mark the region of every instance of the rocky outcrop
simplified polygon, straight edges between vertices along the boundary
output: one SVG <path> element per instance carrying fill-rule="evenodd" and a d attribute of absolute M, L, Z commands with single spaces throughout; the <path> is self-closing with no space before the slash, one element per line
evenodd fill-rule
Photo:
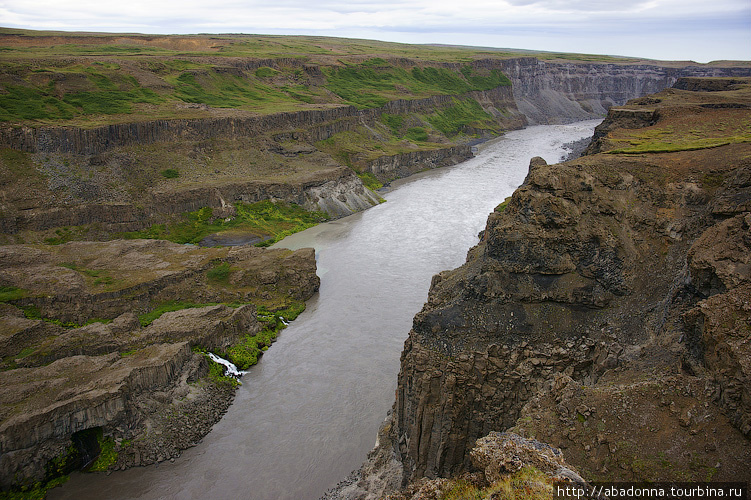
<path fill-rule="evenodd" d="M 3 265 L 0 275 L 0 284 L 22 290 L 22 296 L 9 302 L 24 309 L 31 307 L 43 317 L 66 323 L 82 324 L 92 319 L 111 319 L 127 312 L 146 313 L 158 303 L 172 301 L 184 301 L 198 304 L 217 302 L 252 302 L 259 297 L 285 305 L 291 300 L 306 301 L 318 288 L 320 280 L 315 273 L 315 257 L 311 248 L 293 252 L 285 249 L 262 249 L 253 247 L 209 248 L 181 245 L 162 240 L 116 240 L 111 242 L 72 242 L 55 247 L 38 248 L 20 245 L 0 246 L 0 261 Z M 221 262 L 229 264 L 232 270 L 225 284 L 211 280 L 207 274 Z"/>
<path fill-rule="evenodd" d="M 120 457 L 109 467 L 143 465 L 179 456 L 180 451 L 197 443 L 223 414 L 233 399 L 233 387 L 207 377 L 209 365 L 204 355 L 192 348 L 222 353 L 261 330 L 254 304 L 275 308 L 301 304 L 315 293 L 319 286 L 313 248 L 294 251 L 249 247 L 201 248 L 154 240 L 124 240 L 108 242 L 76 242 L 45 248 L 17 245 L 0 247 L 0 283 L 5 291 L 14 292 L 0 303 L 0 404 L 0 488 L 45 479 L 50 461 L 68 453 L 72 437 L 95 429 L 114 442 Z M 175 310 L 145 319 L 144 314 L 171 303 Z M 226 304 L 245 304 L 229 308 Z M 218 277 L 211 272 L 220 269 Z"/>
<path fill-rule="evenodd" d="M 472 472 L 446 478 L 429 479 L 424 478 L 403 488 L 397 487 L 396 491 L 386 496 L 369 494 L 364 497 L 352 496 L 353 490 L 352 485 L 328 493 L 324 498 L 385 498 L 389 500 L 420 500 L 450 498 L 471 498 L 479 500 L 494 500 L 502 496 L 513 497 L 521 494 L 533 498 L 543 497 L 550 494 L 551 486 L 566 485 L 591 488 L 586 482 L 564 459 L 561 450 L 533 439 L 526 439 L 516 434 L 492 432 L 477 441 L 471 452 L 472 462 Z"/>
<path fill-rule="evenodd" d="M 390 156 L 382 156 L 368 163 L 366 171 L 372 173 L 380 182 L 387 182 L 397 179 L 407 177 L 421 171 L 444 166 L 454 165 L 473 157 L 472 148 L 466 144 L 437 150 L 417 151 Z"/>
<path fill-rule="evenodd" d="M 65 358 L 43 367 L 12 370 L 0 373 L 2 379 L 3 420 L 0 429 L 0 474 L 3 488 L 25 479 L 42 480 L 46 463 L 70 445 L 70 438 L 73 433 L 95 427 L 113 428 L 119 426 L 130 428 L 136 427 L 140 416 L 136 406 L 139 396 L 167 390 L 182 378 L 195 379 L 199 374 L 201 355 L 192 353 L 188 344 L 184 343 L 153 345 L 124 358 L 116 353 L 97 357 L 79 356 Z"/>
<path fill-rule="evenodd" d="M 600 130 L 600 152 L 552 166 L 533 158 L 527 178 L 509 201 L 490 215 L 479 244 L 470 250 L 463 267 L 434 276 L 426 306 L 416 316 L 403 353 L 389 437 L 370 457 L 392 457 L 403 464 L 403 480 L 445 477 L 472 470 L 471 450 L 477 439 L 493 431 L 514 430 L 567 450 L 568 459 L 589 479 L 648 480 L 748 480 L 751 443 L 749 436 L 748 351 L 749 328 L 749 211 L 751 168 L 748 139 L 718 141 L 720 146 L 696 147 L 692 142 L 698 123 L 708 135 L 734 137 L 740 130 L 710 126 L 711 121 L 741 123 L 750 118 L 745 106 L 722 107 L 720 102 L 751 103 L 751 81 L 725 91 L 695 92 L 670 89 L 611 112 Z M 641 144 L 641 155 L 613 154 L 625 144 Z M 359 485 L 368 485 L 372 474 L 360 478 Z"/>

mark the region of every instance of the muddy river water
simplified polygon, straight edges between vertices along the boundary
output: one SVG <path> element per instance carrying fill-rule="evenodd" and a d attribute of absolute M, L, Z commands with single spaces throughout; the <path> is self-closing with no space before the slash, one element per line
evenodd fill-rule
<path fill-rule="evenodd" d="M 453 167 L 429 171 L 398 182 L 382 195 L 388 202 L 358 214 L 319 226 L 287 238 L 279 245 L 291 248 L 315 247 L 321 290 L 308 304 L 307 310 L 281 333 L 278 340 L 245 376 L 229 411 L 199 445 L 186 451 L 176 461 L 109 474 L 75 474 L 65 486 L 50 491 L 49 499 L 197 499 L 314 500 L 360 465 L 374 444 L 377 429 L 394 400 L 400 353 L 415 315 L 425 302 L 432 275 L 461 265 L 494 207 L 505 199 L 524 180 L 531 156 L 541 156 L 551 163 L 562 159 L 565 143 L 591 136 L 597 120 L 566 125 L 538 126 L 512 132 L 483 146 L 475 158 Z"/>

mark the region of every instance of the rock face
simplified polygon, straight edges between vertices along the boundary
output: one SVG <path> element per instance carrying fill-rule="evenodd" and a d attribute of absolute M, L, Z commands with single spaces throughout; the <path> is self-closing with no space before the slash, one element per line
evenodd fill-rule
<path fill-rule="evenodd" d="M 108 242 L 73 242 L 55 247 L 0 246 L 0 285 L 15 295 L 4 297 L 0 309 L 0 403 L 0 488 L 43 479 L 50 461 L 64 455 L 71 445 L 71 437 L 85 431 L 98 430 L 115 443 L 119 458 L 111 467 L 143 465 L 178 456 L 181 450 L 197 443 L 224 413 L 234 397 L 234 387 L 207 377 L 210 367 L 205 355 L 192 348 L 221 353 L 261 330 L 254 305 L 282 307 L 302 303 L 318 290 L 314 250 L 271 250 L 252 247 L 200 248 L 153 240 L 124 240 Z M 177 304 L 177 309 L 146 321 L 137 315 L 149 312 L 164 304 Z M 227 270 L 217 278 L 212 272 L 219 267 Z M 245 303 L 238 307 L 227 307 L 226 303 Z"/>
<path fill-rule="evenodd" d="M 367 171 L 373 174 L 379 181 L 386 182 L 395 179 L 407 177 L 423 170 L 456 164 L 471 158 L 473 154 L 470 146 L 465 145 L 425 152 L 419 151 L 391 156 L 383 156 L 368 163 Z"/>
<path fill-rule="evenodd" d="M 387 155 L 370 149 L 365 158 L 350 157 L 347 150 L 329 154 L 317 150 L 315 145 L 339 135 L 359 131 L 379 142 L 383 115 L 396 115 L 411 121 L 417 115 L 440 114 L 460 100 L 473 100 L 488 115 L 488 124 L 461 125 L 461 133 L 486 137 L 533 123 L 558 123 L 602 117 L 610 107 L 669 86 L 681 76 L 741 76 L 749 74 L 748 68 L 687 67 L 675 68 L 644 65 L 546 62 L 533 58 L 482 60 L 471 63 L 475 69 L 501 70 L 514 84 L 460 95 L 438 95 L 417 99 L 396 99 L 379 108 L 363 109 L 329 102 L 317 109 L 253 116 L 243 113 L 195 119 L 153 120 L 85 128 L 68 126 L 0 126 L 0 146 L 25 154 L 6 165 L 0 157 L 0 177 L 5 184 L 0 202 L 0 232 L 15 235 L 73 226 L 93 227 L 89 237 L 98 240 L 113 232 L 138 230 L 163 222 L 163 216 L 210 207 L 219 211 L 237 202 L 276 199 L 327 212 L 332 218 L 347 215 L 379 203 L 377 197 L 366 188 L 352 169 L 385 182 L 429 168 L 457 163 L 472 156 L 463 135 L 447 137 L 437 133 L 429 146 L 404 141 Z M 262 64 L 295 66 L 323 85 L 321 67 L 291 61 L 232 61 L 227 62 L 226 72 L 252 71 Z M 170 183 L 161 178 L 160 170 L 179 168 L 181 180 Z M 18 175 L 18 164 L 28 162 L 25 175 Z M 427 126 L 425 120 L 414 125 Z"/>
<path fill-rule="evenodd" d="M 627 100 L 657 92 L 670 87 L 681 77 L 741 77 L 748 76 L 747 70 L 742 68 L 721 68 L 701 66 L 687 66 L 678 68 L 653 65 L 553 62 L 544 61 L 529 57 L 496 62 L 487 60 L 488 67 L 498 63 L 503 72 L 512 80 L 514 97 L 519 111 L 525 115 L 530 124 L 546 124 L 563 123 L 596 118 L 606 114 L 610 107 L 625 104 Z"/>
<path fill-rule="evenodd" d="M 746 80 L 728 90 L 705 92 L 670 89 L 612 111 L 599 131 L 598 153 L 552 166 L 533 158 L 527 178 L 508 203 L 490 215 L 479 244 L 470 250 L 463 267 L 434 276 L 427 303 L 416 317 L 402 355 L 395 408 L 387 426 L 389 433 L 363 469 L 373 466 L 375 458 L 391 455 L 403 464 L 403 481 L 450 476 L 473 468 L 470 451 L 477 439 L 491 432 L 511 429 L 567 450 L 568 459 L 589 480 L 750 480 L 751 446 L 749 439 L 749 380 L 751 213 L 751 140 L 748 135 L 751 82 Z"/>

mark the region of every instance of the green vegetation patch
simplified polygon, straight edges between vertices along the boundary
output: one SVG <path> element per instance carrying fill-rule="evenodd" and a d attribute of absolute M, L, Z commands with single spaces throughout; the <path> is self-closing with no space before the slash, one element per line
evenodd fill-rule
<path fill-rule="evenodd" d="M 206 71 L 185 71 L 175 78 L 170 78 L 175 86 L 174 96 L 185 102 L 206 104 L 214 107 L 227 108 L 235 108 L 248 105 L 253 106 L 263 103 L 293 101 L 291 97 L 278 88 L 232 74 L 221 73 L 211 70 Z"/>
<path fill-rule="evenodd" d="M 551 478 L 534 467 L 525 467 L 515 473 L 508 475 L 488 487 L 480 487 L 465 479 L 451 479 L 441 487 L 441 493 L 438 497 L 444 500 L 491 500 L 499 498 L 506 500 L 543 500 L 552 498 L 553 490 L 553 482 Z"/>
<path fill-rule="evenodd" d="M 75 227 L 64 227 L 56 229 L 55 232 L 56 236 L 48 237 L 44 239 L 44 243 L 51 245 L 59 245 L 71 241 L 87 240 L 87 233 L 89 232 L 90 228 L 86 226 L 77 226 Z"/>
<path fill-rule="evenodd" d="M 415 142 L 424 142 L 428 141 L 428 135 L 426 131 L 423 127 L 410 127 L 405 134 L 405 138 Z"/>
<path fill-rule="evenodd" d="M 468 66 L 463 67 L 460 72 L 445 68 L 427 67 L 423 68 L 415 66 L 410 70 L 390 64 L 380 58 L 374 58 L 362 63 L 329 68 L 325 70 L 327 78 L 326 87 L 346 101 L 360 108 L 368 108 L 379 107 L 394 99 L 404 98 L 403 94 L 405 89 L 415 97 L 421 97 L 438 94 L 452 95 L 510 85 L 510 80 L 498 70 L 493 70 L 483 74 L 477 72 Z"/>
<path fill-rule="evenodd" d="M 263 78 L 267 78 L 275 76 L 280 72 L 272 68 L 265 66 L 257 68 L 254 73 L 256 77 Z"/>
<path fill-rule="evenodd" d="M 462 132 L 465 127 L 470 125 L 480 128 L 487 128 L 493 130 L 497 129 L 497 124 L 491 115 L 484 111 L 478 102 L 473 99 L 468 98 L 464 99 L 455 99 L 453 105 L 430 115 L 425 119 L 434 127 L 445 135 L 450 137 Z"/>
<path fill-rule="evenodd" d="M 403 125 L 404 117 L 400 115 L 394 115 L 386 113 L 381 114 L 381 121 L 389 127 L 394 135 L 398 135 L 400 130 Z"/>
<path fill-rule="evenodd" d="M 114 90 L 98 91 L 92 91 L 80 92 L 66 95 L 63 99 L 64 102 L 78 109 L 84 114 L 127 114 L 132 112 L 132 104 L 137 103 L 143 103 L 158 104 L 164 101 L 164 98 L 160 96 L 150 89 L 140 88 L 127 91 Z"/>
<path fill-rule="evenodd" d="M 245 370 L 257 363 L 259 358 L 265 350 L 267 350 L 276 339 L 279 332 L 286 327 L 286 322 L 294 320 L 305 308 L 304 302 L 297 302 L 284 309 L 272 312 L 265 308 L 259 306 L 257 318 L 264 325 L 261 331 L 254 335 L 247 335 L 236 345 L 228 349 L 224 357 L 234 364 L 239 370 Z"/>
<path fill-rule="evenodd" d="M 111 437 L 104 438 L 100 427 L 97 431 L 97 441 L 100 451 L 97 458 L 88 470 L 92 472 L 102 471 L 106 471 L 117 462 L 118 454 L 115 450 L 115 440 Z"/>
<path fill-rule="evenodd" d="M 383 187 L 383 185 L 375 176 L 375 175 L 370 172 L 358 172 L 358 176 L 361 180 L 363 184 L 366 187 L 371 190 L 374 191 Z"/>
<path fill-rule="evenodd" d="M 161 171 L 161 175 L 166 178 L 169 179 L 178 178 L 180 174 L 178 170 L 172 168 L 168 168 Z"/>
<path fill-rule="evenodd" d="M 20 299 L 28 295 L 28 291 L 27 290 L 13 286 L 0 286 L 0 303 L 10 302 L 16 300 Z"/>
<path fill-rule="evenodd" d="M 512 198 L 511 197 L 507 197 L 504 201 L 495 207 L 494 212 L 501 213 L 503 213 L 507 208 Z"/>
<path fill-rule="evenodd" d="M 218 385 L 227 385 L 234 388 L 238 387 L 241 383 L 234 377 L 225 375 L 224 373 L 225 367 L 212 359 L 204 352 L 204 354 L 209 364 L 208 378 L 214 383 Z"/>
<path fill-rule="evenodd" d="M 630 146 L 620 147 L 606 152 L 612 154 L 671 153 L 669 152 L 690 151 L 720 147 L 725 145 L 751 142 L 751 120 L 739 120 L 731 125 L 723 123 L 701 126 L 687 131 L 670 126 L 658 128 L 651 128 L 635 131 L 625 131 L 625 136 L 615 138 L 616 141 L 628 143 Z"/>
<path fill-rule="evenodd" d="M 121 233 L 120 237 L 135 239 L 163 239 L 183 244 L 188 243 L 197 244 L 208 235 L 230 229 L 241 230 L 260 235 L 264 235 L 268 238 L 256 246 L 268 246 L 288 235 L 306 229 L 329 219 L 325 212 L 307 211 L 295 203 L 273 202 L 266 200 L 251 204 L 235 203 L 236 216 L 230 220 L 214 217 L 213 210 L 209 207 L 185 214 L 182 221 L 169 224 L 158 224 L 141 231 Z"/>
<path fill-rule="evenodd" d="M 40 89 L 15 85 L 4 85 L 5 92 L 0 94 L 0 121 L 58 119 L 70 119 L 74 118 L 75 108 L 71 105 L 62 101 L 52 94 L 53 89 Z"/>
<path fill-rule="evenodd" d="M 221 262 L 223 263 L 218 263 L 211 269 L 207 271 L 207 277 L 211 283 L 212 282 L 225 285 L 228 284 L 231 270 L 231 266 L 225 262 Z"/>

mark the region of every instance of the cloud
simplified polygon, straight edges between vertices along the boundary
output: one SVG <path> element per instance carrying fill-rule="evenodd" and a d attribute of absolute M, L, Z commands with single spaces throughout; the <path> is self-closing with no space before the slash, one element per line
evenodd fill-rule
<path fill-rule="evenodd" d="M 19 28 L 160 33 L 236 32 L 257 33 L 319 34 L 334 36 L 370 36 L 388 40 L 492 45 L 504 40 L 520 40 L 536 45 L 518 47 L 540 50 L 539 42 L 545 40 L 547 50 L 559 50 L 574 45 L 592 53 L 620 42 L 617 54 L 646 56 L 631 52 L 635 40 L 659 39 L 661 44 L 677 47 L 684 43 L 686 59 L 703 44 L 713 47 L 717 59 L 745 54 L 744 59 L 751 59 L 749 37 L 751 30 L 751 3 L 745 0 L 634 0 L 469 0 L 462 2 L 443 0 L 323 0 L 314 4 L 308 0 L 243 1 L 235 0 L 161 0 L 132 0 L 120 2 L 91 0 L 4 0 L 0 6 L 0 24 Z M 652 44 L 653 57 L 660 57 L 660 46 Z M 586 37 L 607 37 L 600 40 Z"/>

